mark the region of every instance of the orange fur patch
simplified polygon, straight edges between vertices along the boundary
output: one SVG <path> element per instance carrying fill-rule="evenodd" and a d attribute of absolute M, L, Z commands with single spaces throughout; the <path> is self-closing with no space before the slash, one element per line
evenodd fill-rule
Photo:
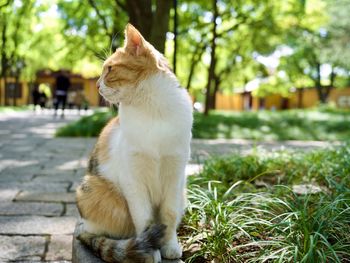
<path fill-rule="evenodd" d="M 151 51 L 147 49 L 145 53 L 139 56 L 132 55 L 123 48 L 120 48 L 106 61 L 104 69 L 105 74 L 104 77 L 104 83 L 109 87 L 132 87 L 136 86 L 139 82 L 145 79 L 150 75 L 155 73 L 157 70 L 157 62 L 153 55 Z"/>
<path fill-rule="evenodd" d="M 121 192 L 114 184 L 100 176 L 96 176 L 86 175 L 82 184 L 77 189 L 77 205 L 82 217 L 100 226 L 106 233 L 122 238 L 129 237 L 134 234 L 135 230 L 132 222 L 127 203 Z"/>

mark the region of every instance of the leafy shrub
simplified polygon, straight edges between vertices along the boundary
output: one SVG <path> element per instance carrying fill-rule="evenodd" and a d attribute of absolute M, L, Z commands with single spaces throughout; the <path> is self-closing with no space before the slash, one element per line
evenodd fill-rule
<path fill-rule="evenodd" d="M 186 262 L 319 262 L 346 262 L 350 257 L 350 177 L 350 153 L 349 144 L 336 148 L 305 153 L 288 152 L 272 153 L 268 156 L 258 154 L 241 157 L 237 155 L 213 159 L 206 162 L 202 173 L 189 178 L 188 207 L 183 224 L 180 229 L 181 239 L 185 248 L 185 254 Z M 301 182 L 307 184 L 319 184 L 323 187 L 321 192 L 315 193 L 297 194 L 292 191 L 292 185 L 296 182 Z M 265 187 L 257 187 L 254 182 L 258 180 L 269 180 Z M 281 177 L 280 181 L 272 178 Z M 282 182 L 287 186 L 279 186 Z"/>
<path fill-rule="evenodd" d="M 106 124 L 110 119 L 116 115 L 116 114 L 111 111 L 105 112 L 97 112 L 90 116 L 85 116 L 75 122 L 66 125 L 66 126 L 59 128 L 56 132 L 56 136 L 61 137 L 91 137 L 98 136 L 101 131 Z"/>

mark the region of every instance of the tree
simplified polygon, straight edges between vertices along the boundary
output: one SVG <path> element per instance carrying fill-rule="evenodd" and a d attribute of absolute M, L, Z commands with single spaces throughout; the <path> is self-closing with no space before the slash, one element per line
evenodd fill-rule
<path fill-rule="evenodd" d="M 217 20 L 219 16 L 217 2 L 219 1 L 215 0 L 212 0 L 213 7 L 212 22 L 212 36 L 210 50 L 211 48 L 210 59 L 210 63 L 208 71 L 208 79 L 206 89 L 205 112 L 204 110 L 204 114 L 208 116 L 209 110 L 215 107 L 213 98 L 216 94 L 216 89 L 214 88 L 218 86 L 213 83 L 215 80 L 215 76 L 216 58 L 217 36 L 218 38 L 217 27 Z"/>
<path fill-rule="evenodd" d="M 126 9 L 129 16 L 129 20 L 135 27 L 139 29 L 142 35 L 158 50 L 164 54 L 166 35 L 169 28 L 169 24 L 170 10 L 172 5 L 172 1 L 168 0 L 158 0 L 154 1 L 150 0 L 127 0 L 126 3 Z"/>
<path fill-rule="evenodd" d="M 293 49 L 292 54 L 282 59 L 279 69 L 286 73 L 291 83 L 298 88 L 315 87 L 317 91 L 320 103 L 326 103 L 331 90 L 335 85 L 337 71 L 349 72 L 349 64 L 350 54 L 348 41 L 349 39 L 350 21 L 347 15 L 350 10 L 350 5 L 348 1 L 338 0 L 336 2 L 332 1 L 319 1 L 318 5 L 318 9 L 304 7 L 303 11 L 299 14 L 297 25 L 292 28 L 288 33 L 285 43 Z M 328 76 L 322 75 L 322 66 L 327 65 L 331 69 Z"/>
<path fill-rule="evenodd" d="M 271 1 L 233 1 L 213 0 L 211 8 L 206 11 L 211 13 L 211 20 L 210 24 L 211 30 L 210 34 L 206 34 L 210 36 L 209 55 L 209 61 L 206 86 L 205 107 L 205 114 L 208 114 L 209 110 L 215 108 L 215 102 L 216 94 L 221 87 L 225 86 L 232 91 L 235 84 L 228 82 L 233 80 L 237 86 L 245 84 L 247 78 L 250 73 L 250 69 L 254 67 L 258 70 L 257 62 L 251 59 L 256 52 L 264 53 L 271 52 L 276 45 L 274 36 L 279 34 L 274 15 L 280 8 L 279 4 L 271 3 Z M 245 64 L 246 70 L 238 64 Z M 263 72 L 258 73 L 256 75 L 263 74 Z M 242 75 L 244 80 L 242 82 Z M 208 24 L 204 27 L 208 27 Z"/>
<path fill-rule="evenodd" d="M 63 21 L 66 23 L 65 30 L 71 31 L 73 29 L 80 33 L 83 42 L 88 46 L 89 51 L 96 54 L 100 50 L 110 45 L 110 49 L 114 50 L 118 46 L 120 46 L 124 38 L 123 34 L 120 34 L 123 30 L 128 21 L 135 26 L 148 41 L 156 47 L 160 52 L 164 52 L 166 33 L 169 28 L 169 19 L 172 2 L 160 0 L 155 1 L 149 0 L 131 0 L 127 1 L 119 0 L 112 1 L 106 0 L 94 1 L 96 0 L 85 0 L 87 4 L 83 5 L 79 2 L 74 2 L 62 0 L 59 3 L 59 8 Z M 75 34 L 74 38 L 78 38 Z"/>
<path fill-rule="evenodd" d="M 4 101 L 5 105 L 9 105 L 8 97 L 12 94 L 13 100 L 13 105 L 16 105 L 16 95 L 19 84 L 19 80 L 24 64 L 23 54 L 21 52 L 21 45 L 23 42 L 23 37 L 30 29 L 25 26 L 31 19 L 31 15 L 34 5 L 34 1 L 25 1 L 24 3 L 20 3 L 9 0 L 0 7 L 1 11 L 0 16 L 2 22 L 0 23 L 1 35 L 1 49 L 0 53 L 1 59 L 1 69 L 0 78 L 4 80 L 4 84 L 5 96 Z M 15 78 L 15 83 L 14 88 L 10 94 L 6 93 L 8 92 L 7 86 L 9 77 Z"/>

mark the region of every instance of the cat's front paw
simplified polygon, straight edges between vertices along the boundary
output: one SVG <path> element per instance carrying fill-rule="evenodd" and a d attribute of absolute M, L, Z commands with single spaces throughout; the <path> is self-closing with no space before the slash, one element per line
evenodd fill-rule
<path fill-rule="evenodd" d="M 176 259 L 181 258 L 182 254 L 182 249 L 178 242 L 173 242 L 175 243 L 170 243 L 165 245 L 161 247 L 161 254 L 163 258 L 170 259 Z"/>

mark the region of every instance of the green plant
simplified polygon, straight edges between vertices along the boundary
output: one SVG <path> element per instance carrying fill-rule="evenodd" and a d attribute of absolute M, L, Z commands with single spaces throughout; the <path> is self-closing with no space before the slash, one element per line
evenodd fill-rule
<path fill-rule="evenodd" d="M 271 111 L 247 112 L 223 112 L 217 111 L 211 112 L 209 116 L 205 116 L 199 113 L 194 113 L 193 137 L 206 139 L 225 138 L 237 138 L 259 140 L 346 140 L 350 138 L 350 131 L 348 128 L 350 125 L 350 116 L 348 111 L 335 110 L 331 111 L 313 109 L 311 110 L 297 110 L 279 111 L 275 112 Z M 86 137 L 98 135 L 100 131 L 108 120 L 114 114 L 106 113 L 96 113 L 91 116 L 82 118 L 82 120 L 68 125 L 57 132 L 57 136 L 81 136 Z"/>
<path fill-rule="evenodd" d="M 110 119 L 117 114 L 112 111 L 105 111 L 101 112 L 96 112 L 90 116 L 85 116 L 75 122 L 66 125 L 66 126 L 59 128 L 56 132 L 56 136 L 61 137 L 87 137 L 98 136 L 101 131 L 106 124 Z"/>
<path fill-rule="evenodd" d="M 185 254 L 186 262 L 344 262 L 350 258 L 350 201 L 349 166 L 350 158 L 349 145 L 344 145 L 336 148 L 315 151 L 309 153 L 283 152 L 260 156 L 258 151 L 255 155 L 241 157 L 236 155 L 207 161 L 201 174 L 189 178 L 188 203 L 188 210 L 184 218 L 184 222 L 180 229 L 181 239 L 185 248 Z M 319 184 L 323 187 L 321 192 L 315 193 L 295 194 L 292 189 L 294 182 L 309 184 Z M 262 188 L 254 184 L 255 180 L 264 180 L 264 176 L 270 179 L 268 184 Z M 272 180 L 268 177 L 280 176 L 282 172 L 284 175 L 281 180 Z M 279 173 L 271 173 L 276 169 Z M 288 179 L 289 175 L 296 178 Z M 285 186 L 277 185 L 284 182 Z"/>

